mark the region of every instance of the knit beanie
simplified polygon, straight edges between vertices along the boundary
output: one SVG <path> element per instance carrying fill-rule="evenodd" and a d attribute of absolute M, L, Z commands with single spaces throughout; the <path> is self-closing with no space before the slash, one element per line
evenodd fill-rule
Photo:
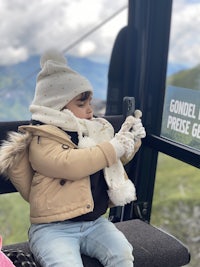
<path fill-rule="evenodd" d="M 37 77 L 37 81 L 35 91 L 35 95 L 32 103 L 30 106 L 30 111 L 32 112 L 35 106 L 41 106 L 60 111 L 64 107 L 75 97 L 84 92 L 89 91 L 93 92 L 93 89 L 89 81 L 84 77 L 67 66 L 67 62 L 64 56 L 59 51 L 55 50 L 47 50 L 41 57 L 40 62 L 41 70 Z"/>

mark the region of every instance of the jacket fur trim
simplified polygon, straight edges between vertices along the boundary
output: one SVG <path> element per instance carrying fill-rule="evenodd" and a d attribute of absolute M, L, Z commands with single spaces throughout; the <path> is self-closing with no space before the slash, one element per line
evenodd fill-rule
<path fill-rule="evenodd" d="M 29 196 L 31 185 L 32 180 L 34 172 L 31 166 L 29 161 L 28 148 L 30 143 L 32 139 L 32 135 L 28 132 L 24 133 L 25 134 L 14 132 L 10 132 L 8 135 L 8 139 L 3 142 L 0 148 L 0 173 L 4 175 L 6 179 L 10 179 L 12 183 L 26 201 L 29 201 Z"/>
<path fill-rule="evenodd" d="M 8 176 L 9 169 L 12 168 L 14 163 L 19 161 L 20 154 L 28 147 L 30 143 L 32 138 L 31 134 L 27 132 L 24 134 L 16 132 L 10 132 L 9 131 L 7 140 L 4 140 L 0 148 L 0 173 L 5 175 Z"/>

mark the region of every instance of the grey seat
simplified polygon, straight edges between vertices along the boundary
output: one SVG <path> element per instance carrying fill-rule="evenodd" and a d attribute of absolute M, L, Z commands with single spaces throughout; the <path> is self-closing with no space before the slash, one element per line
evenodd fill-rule
<path fill-rule="evenodd" d="M 190 255 L 187 248 L 180 241 L 168 234 L 138 219 L 116 223 L 116 227 L 122 231 L 133 246 L 133 252 L 135 260 L 134 265 L 136 267 L 168 267 L 183 266 L 188 263 L 190 259 Z M 14 251 L 16 252 L 22 250 L 26 254 L 31 254 L 29 249 L 28 242 L 18 244 L 6 246 L 5 245 L 3 249 L 7 251 Z M 89 256 L 82 255 L 83 262 L 85 267 L 98 267 L 102 266 L 96 259 L 88 257 Z M 38 267 L 41 265 L 37 264 Z"/>

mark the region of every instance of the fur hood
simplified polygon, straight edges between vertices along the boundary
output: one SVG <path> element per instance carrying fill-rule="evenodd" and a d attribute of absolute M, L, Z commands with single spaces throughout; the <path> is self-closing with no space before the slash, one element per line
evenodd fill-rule
<path fill-rule="evenodd" d="M 9 132 L 8 139 L 3 142 L 0 148 L 0 173 L 4 175 L 8 179 L 12 182 L 16 189 L 26 201 L 29 201 L 29 197 L 31 185 L 32 180 L 34 172 L 29 161 L 28 148 L 30 143 L 32 139 L 32 135 L 28 132 L 24 134 L 15 132 Z"/>
<path fill-rule="evenodd" d="M 3 141 L 3 142 L 0 148 L 0 173 L 3 174 L 8 177 L 9 169 L 11 169 L 16 162 L 19 162 L 20 155 L 26 150 L 30 143 L 32 139 L 32 138 L 31 134 L 27 132 L 23 134 L 24 133 L 13 132 L 9 132 L 8 135 L 8 139 Z"/>

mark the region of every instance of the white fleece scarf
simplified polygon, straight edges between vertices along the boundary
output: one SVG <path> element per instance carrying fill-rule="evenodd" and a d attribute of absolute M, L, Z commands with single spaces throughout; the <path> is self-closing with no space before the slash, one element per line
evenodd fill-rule
<path fill-rule="evenodd" d="M 106 120 L 102 118 L 94 118 L 91 120 L 84 119 L 80 119 L 74 116 L 72 112 L 66 109 L 62 111 L 59 111 L 45 107 L 41 106 L 31 105 L 32 119 L 40 121 L 46 124 L 50 124 L 61 128 L 66 131 L 78 132 L 78 147 L 81 148 L 92 147 L 104 141 L 110 141 L 114 136 L 114 130 L 111 124 Z M 114 205 L 118 206 L 122 206 L 132 201 L 136 200 L 135 186 L 130 179 L 125 179 L 125 171 L 123 166 L 120 160 L 117 160 L 117 162 L 111 166 L 104 168 L 104 175 L 106 182 L 108 186 L 108 194 L 111 201 Z"/>

